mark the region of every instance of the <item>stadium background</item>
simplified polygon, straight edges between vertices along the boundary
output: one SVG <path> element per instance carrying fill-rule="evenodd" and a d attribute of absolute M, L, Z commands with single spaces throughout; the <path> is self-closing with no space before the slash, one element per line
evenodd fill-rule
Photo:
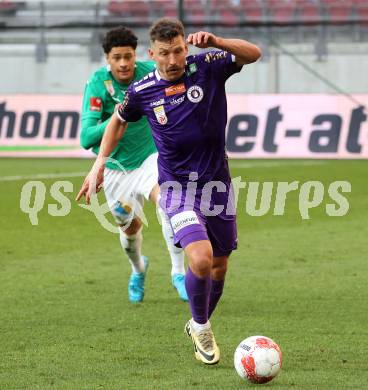
<path fill-rule="evenodd" d="M 249 335 L 263 333 L 279 342 L 284 353 L 284 368 L 280 377 L 270 385 L 276 388 L 315 389 L 364 389 L 368 380 L 365 359 L 367 351 L 366 315 L 368 263 L 366 240 L 367 230 L 367 159 L 368 41 L 368 0 L 185 0 L 180 2 L 164 0 L 142 1 L 0 1 L 0 157 L 1 214 L 0 261 L 0 388 L 89 388 L 209 388 L 244 388 L 232 367 L 232 354 L 239 341 Z M 149 225 L 145 232 L 144 250 L 152 259 L 145 301 L 140 307 L 131 307 L 126 300 L 126 283 L 129 271 L 116 237 L 102 229 L 92 214 L 79 207 L 73 199 L 92 160 L 68 157 L 91 157 L 89 153 L 81 150 L 78 141 L 81 98 L 85 83 L 92 71 L 104 64 L 100 37 L 109 28 L 122 24 L 132 27 L 139 37 L 138 58 L 147 59 L 147 29 L 152 21 L 163 16 L 179 16 L 184 22 L 187 33 L 201 29 L 226 37 L 246 38 L 262 47 L 263 59 L 229 80 L 227 87 L 229 102 L 228 145 L 232 174 L 248 182 L 297 182 L 320 181 L 325 187 L 323 202 L 310 210 L 310 219 L 303 220 L 300 213 L 300 191 L 289 195 L 284 216 L 273 215 L 274 192 L 269 210 L 257 217 L 250 215 L 246 189 L 239 197 L 239 249 L 233 256 L 224 297 L 213 322 L 223 355 L 220 365 L 213 370 L 197 365 L 192 356 L 191 346 L 180 334 L 188 315 L 187 307 L 178 301 L 170 287 L 168 260 L 152 205 L 145 208 Z M 42 181 L 46 195 L 35 226 L 21 206 L 22 189 L 28 181 Z M 328 186 L 336 180 L 350 182 L 352 191 L 346 194 L 350 207 L 346 215 L 339 218 L 327 216 Z M 63 186 L 67 213 L 52 194 L 52 186 L 59 181 L 70 181 L 72 189 Z M 53 205 L 59 216 L 52 216 Z"/>

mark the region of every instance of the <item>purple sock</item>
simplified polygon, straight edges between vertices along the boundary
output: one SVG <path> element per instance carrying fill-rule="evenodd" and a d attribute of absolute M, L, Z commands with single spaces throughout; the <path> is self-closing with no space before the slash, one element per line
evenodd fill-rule
<path fill-rule="evenodd" d="M 190 308 L 194 321 L 200 324 L 205 324 L 208 319 L 208 314 L 209 298 L 211 287 L 211 280 L 209 276 L 205 278 L 199 278 L 193 273 L 189 267 L 188 268 L 185 278 L 185 285 L 189 299 Z"/>
<path fill-rule="evenodd" d="M 219 301 L 223 291 L 224 285 L 224 280 L 218 281 L 212 279 L 210 295 L 209 301 L 208 318 L 210 318 L 217 305 L 218 301 Z"/>

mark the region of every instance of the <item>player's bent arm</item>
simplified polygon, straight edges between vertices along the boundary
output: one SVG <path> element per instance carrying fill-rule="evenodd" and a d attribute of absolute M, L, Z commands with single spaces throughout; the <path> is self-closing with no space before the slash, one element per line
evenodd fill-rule
<path fill-rule="evenodd" d="M 119 118 L 115 112 L 109 120 L 107 125 L 101 142 L 100 149 L 97 159 L 103 160 L 111 154 L 124 134 L 127 127 L 127 122 L 122 122 Z"/>
<path fill-rule="evenodd" d="M 101 143 L 99 153 L 89 173 L 86 177 L 82 186 L 76 198 L 77 201 L 84 196 L 86 197 L 86 202 L 88 205 L 92 194 L 100 190 L 103 180 L 103 173 L 105 166 L 105 161 L 110 155 L 117 145 L 119 141 L 123 136 L 128 124 L 125 122 L 121 122 L 116 113 L 114 113 L 107 124 Z"/>
<path fill-rule="evenodd" d="M 107 124 L 108 124 L 110 118 L 101 123 L 97 123 L 99 119 L 95 118 L 86 118 L 82 120 L 82 127 L 81 131 L 80 142 L 81 146 L 85 149 L 89 149 L 100 144 L 102 138 Z"/>
<path fill-rule="evenodd" d="M 203 31 L 198 32 L 189 34 L 187 40 L 188 43 L 200 48 L 205 48 L 212 47 L 229 52 L 235 56 L 236 62 L 239 66 L 252 63 L 258 60 L 261 55 L 261 51 L 259 47 L 245 40 L 239 39 L 229 39 L 218 37 L 211 33 Z"/>
<path fill-rule="evenodd" d="M 105 103 L 104 98 L 104 94 L 98 89 L 99 81 L 94 77 L 92 77 L 92 81 L 87 82 L 83 95 L 81 119 L 81 127 L 80 142 L 82 147 L 86 149 L 99 145 L 101 141 L 105 128 L 109 120 L 102 121 L 104 113 L 104 107 Z"/>
<path fill-rule="evenodd" d="M 217 43 L 216 48 L 227 51 L 235 56 L 236 61 L 237 65 L 243 65 L 252 63 L 257 61 L 261 56 L 261 51 L 259 47 L 245 40 L 239 39 L 228 39 L 217 37 Z"/>

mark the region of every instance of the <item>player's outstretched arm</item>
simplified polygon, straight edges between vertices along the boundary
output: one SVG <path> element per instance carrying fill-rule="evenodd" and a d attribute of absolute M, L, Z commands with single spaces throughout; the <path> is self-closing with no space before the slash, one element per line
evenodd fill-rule
<path fill-rule="evenodd" d="M 239 39 L 229 39 L 218 37 L 211 33 L 203 31 L 199 31 L 188 35 L 187 42 L 188 43 L 200 48 L 205 48 L 212 47 L 223 50 L 227 51 L 235 56 L 237 65 L 243 65 L 255 62 L 259 59 L 261 55 L 261 51 L 259 47 L 245 40 Z"/>
<path fill-rule="evenodd" d="M 121 123 L 115 112 L 106 127 L 101 143 L 99 153 L 91 170 L 86 177 L 82 186 L 76 198 L 78 202 L 84 195 L 86 198 L 86 202 L 88 205 L 92 194 L 99 191 L 101 188 L 103 180 L 103 173 L 105 165 L 105 161 L 110 155 L 115 148 L 122 137 L 127 127 L 127 123 Z"/>

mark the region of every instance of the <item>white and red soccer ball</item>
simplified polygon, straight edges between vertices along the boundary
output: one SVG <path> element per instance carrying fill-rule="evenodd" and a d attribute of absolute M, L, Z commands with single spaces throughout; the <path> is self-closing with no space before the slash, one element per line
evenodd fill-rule
<path fill-rule="evenodd" d="M 270 338 L 263 336 L 252 336 L 243 340 L 236 349 L 234 356 L 234 365 L 236 370 L 240 377 L 252 383 L 262 384 L 271 381 L 280 372 L 282 365 L 282 354 L 279 346 Z"/>

